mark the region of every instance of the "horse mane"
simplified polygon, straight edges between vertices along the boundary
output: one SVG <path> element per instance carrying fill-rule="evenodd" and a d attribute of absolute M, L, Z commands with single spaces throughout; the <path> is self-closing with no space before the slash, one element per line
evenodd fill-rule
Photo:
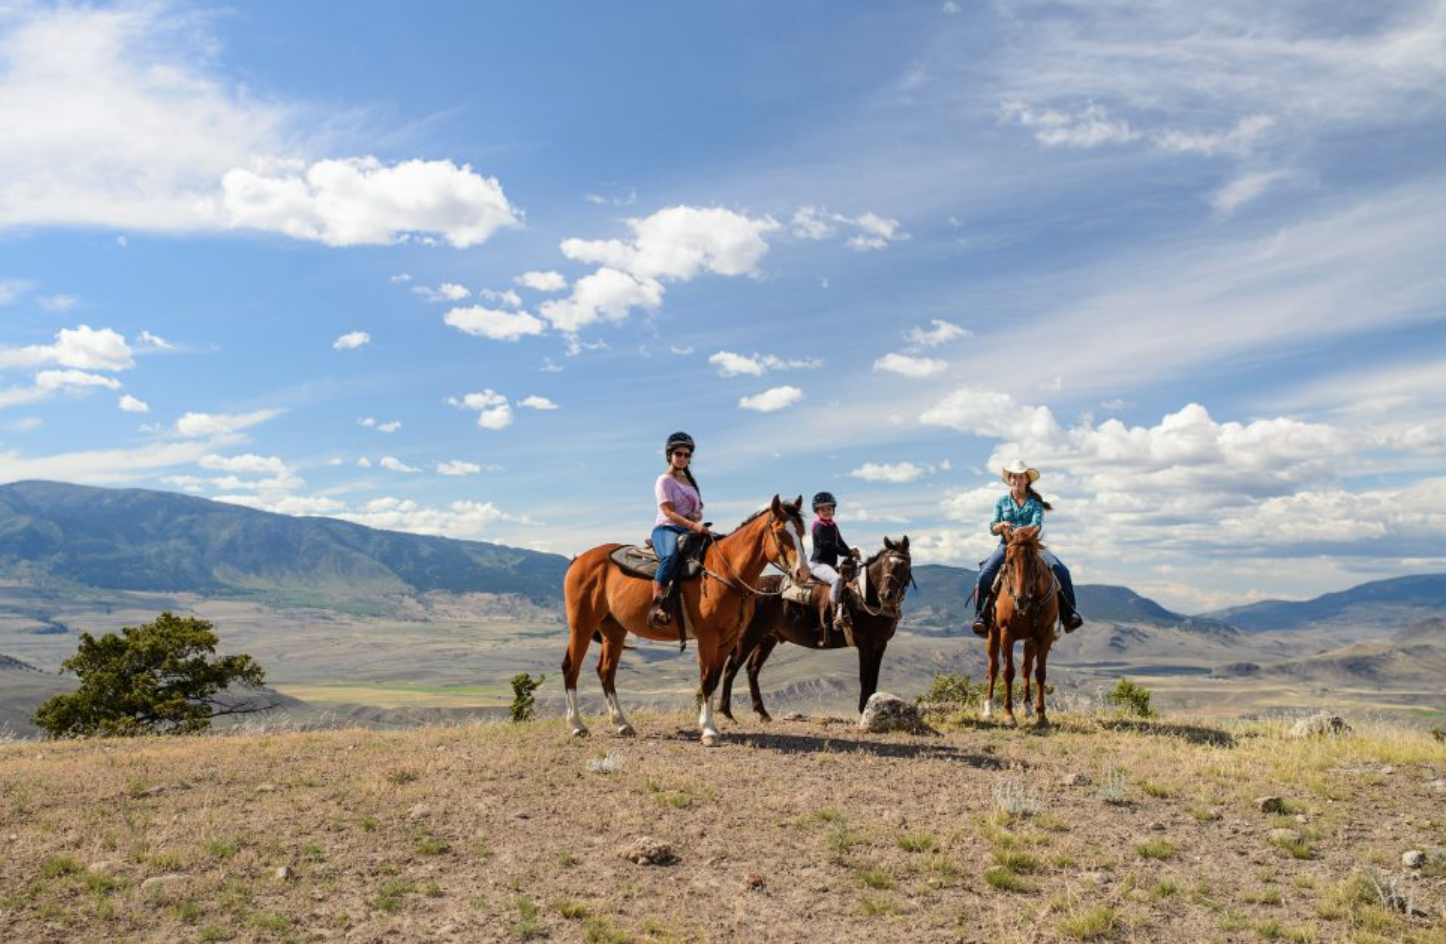
<path fill-rule="evenodd" d="M 771 512 L 771 505 L 762 508 L 752 514 L 741 522 L 739 526 L 736 530 L 740 530 L 764 514 Z M 788 510 L 786 504 L 781 507 L 784 507 L 787 513 L 788 518 L 798 521 L 801 526 L 803 522 L 801 513 Z"/>

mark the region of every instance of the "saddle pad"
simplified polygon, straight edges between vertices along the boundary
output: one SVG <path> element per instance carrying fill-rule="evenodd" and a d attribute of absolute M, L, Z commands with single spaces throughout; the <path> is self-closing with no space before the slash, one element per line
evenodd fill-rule
<path fill-rule="evenodd" d="M 786 600 L 808 606 L 812 606 L 812 589 L 823 583 L 815 578 L 800 587 L 791 577 L 786 575 L 780 588 L 780 596 Z"/>
<path fill-rule="evenodd" d="M 651 580 L 655 577 L 659 564 L 656 554 L 650 546 L 629 545 L 618 548 L 609 557 L 621 569 L 631 576 Z M 697 575 L 701 566 L 698 561 L 684 559 L 679 576 L 683 580 L 691 579 Z"/>

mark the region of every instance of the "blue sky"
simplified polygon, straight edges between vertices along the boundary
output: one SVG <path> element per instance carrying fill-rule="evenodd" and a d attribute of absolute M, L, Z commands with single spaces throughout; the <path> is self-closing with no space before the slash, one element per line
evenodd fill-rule
<path fill-rule="evenodd" d="M 0 481 L 33 478 L 177 490 L 262 508 L 567 552 L 646 533 L 661 442 L 676 428 L 692 432 L 709 517 L 726 528 L 776 493 L 836 492 L 846 537 L 864 547 L 907 532 L 921 560 L 972 566 L 986 551 L 998 467 L 1020 456 L 1044 471 L 1039 487 L 1056 505 L 1046 537 L 1082 581 L 1124 583 L 1188 612 L 1270 596 L 1301 597 L 1384 576 L 1446 568 L 1446 121 L 1446 2 L 1418 0 L 1358 5 L 1136 2 L 433 4 L 422 14 L 383 3 L 62 5 L 0 0 L 0 442 Z"/>

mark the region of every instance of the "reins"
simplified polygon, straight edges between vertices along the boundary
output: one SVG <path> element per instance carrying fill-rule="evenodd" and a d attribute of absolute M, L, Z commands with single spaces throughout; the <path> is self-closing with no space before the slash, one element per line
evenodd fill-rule
<path fill-rule="evenodd" d="M 703 565 L 702 572 L 706 578 L 711 577 L 741 596 L 745 600 L 750 597 L 759 596 L 780 596 L 783 588 L 776 591 L 770 591 L 749 585 L 737 572 L 726 554 L 719 548 L 719 555 L 736 583 L 721 575 L 714 572 Z M 767 529 L 780 559 L 786 560 L 781 541 L 771 527 Z M 769 513 L 769 524 L 778 519 L 770 508 Z M 711 539 L 709 543 L 716 547 L 720 541 Z M 706 596 L 706 579 L 702 588 Z"/>
<path fill-rule="evenodd" d="M 898 619 L 902 613 L 901 604 L 888 604 L 884 602 L 883 593 L 884 587 L 879 587 L 877 593 L 881 604 L 876 610 L 867 603 L 867 591 L 858 597 L 858 606 L 865 613 L 873 617 L 884 616 L 894 619 Z M 902 561 L 910 568 L 909 582 L 913 581 L 911 565 L 911 559 L 907 556 L 894 551 L 888 551 L 874 558 L 863 568 L 866 576 L 868 567 L 885 560 Z M 885 580 L 896 580 L 895 574 L 887 573 L 883 576 Z"/>

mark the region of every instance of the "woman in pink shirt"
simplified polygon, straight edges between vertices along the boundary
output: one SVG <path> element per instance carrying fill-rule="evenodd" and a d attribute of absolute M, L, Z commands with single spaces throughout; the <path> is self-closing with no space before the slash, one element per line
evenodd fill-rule
<path fill-rule="evenodd" d="M 671 618 L 661 603 L 677 566 L 679 536 L 689 531 L 702 534 L 708 530 L 701 522 L 703 505 L 697 483 L 690 469 L 695 441 L 685 432 L 676 432 L 669 437 L 665 446 L 668 468 L 656 481 L 655 492 L 658 512 L 651 538 L 659 563 L 653 586 L 653 604 L 649 620 L 655 625 L 662 626 L 671 622 Z"/>

